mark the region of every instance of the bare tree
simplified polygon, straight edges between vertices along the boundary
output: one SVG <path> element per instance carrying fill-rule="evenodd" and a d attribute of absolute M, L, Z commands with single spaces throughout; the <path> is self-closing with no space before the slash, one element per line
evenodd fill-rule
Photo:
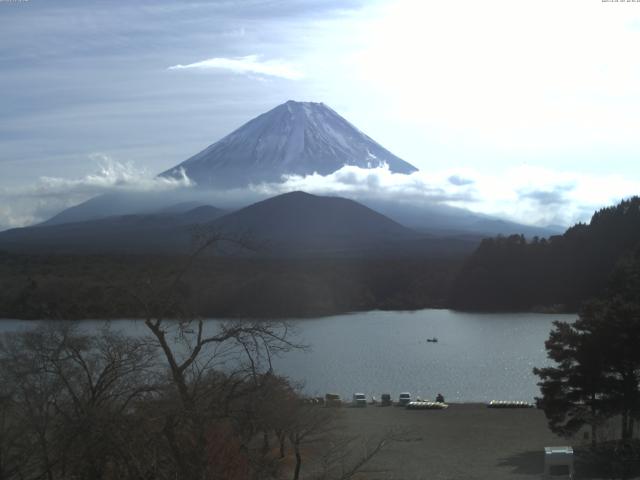
<path fill-rule="evenodd" d="M 265 372 L 272 372 L 272 357 L 300 346 L 290 340 L 290 326 L 284 322 L 248 321 L 207 322 L 189 309 L 184 297 L 184 280 L 198 258 L 211 248 L 230 243 L 246 248 L 249 243 L 214 232 L 205 237 L 181 266 L 167 279 L 148 278 L 138 291 L 127 292 L 138 304 L 144 314 L 144 323 L 157 343 L 166 364 L 171 384 L 175 389 L 177 404 L 166 410 L 162 432 L 175 463 L 177 478 L 189 479 L 224 478 L 228 474 L 209 462 L 211 432 L 216 431 L 223 421 L 229 421 L 234 430 L 241 454 L 251 463 L 250 451 L 252 442 L 261 429 L 257 414 L 259 402 L 255 401 L 256 395 L 266 387 L 261 380 Z"/>
<path fill-rule="evenodd" d="M 74 475 L 84 478 L 103 478 L 105 471 L 124 468 L 121 445 L 118 440 L 129 427 L 128 415 L 133 403 L 153 391 L 155 387 L 152 375 L 153 351 L 145 342 L 113 332 L 106 328 L 96 337 L 81 334 L 72 324 L 56 322 L 25 332 L 5 335 L 0 345 L 0 375 L 4 385 L 12 387 L 6 400 L 10 405 L 10 415 L 21 425 L 22 435 L 21 444 L 23 462 L 19 469 L 18 478 L 67 478 Z"/>
<path fill-rule="evenodd" d="M 291 422 L 287 429 L 288 433 L 288 437 L 292 445 L 295 457 L 295 465 L 293 475 L 294 480 L 299 480 L 303 460 L 301 447 L 305 444 L 318 443 L 327 440 L 327 436 L 335 430 L 334 423 L 338 410 L 326 408 L 322 408 L 316 405 L 306 403 L 298 402 L 298 408 L 293 412 L 291 412 Z"/>

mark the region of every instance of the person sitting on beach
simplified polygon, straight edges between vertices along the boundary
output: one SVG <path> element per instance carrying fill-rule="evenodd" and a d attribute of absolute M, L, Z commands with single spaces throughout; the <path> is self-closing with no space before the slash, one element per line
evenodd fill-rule
<path fill-rule="evenodd" d="M 438 393 L 436 397 L 436 402 L 439 403 L 444 403 L 445 401 L 444 396 L 440 393 Z"/>

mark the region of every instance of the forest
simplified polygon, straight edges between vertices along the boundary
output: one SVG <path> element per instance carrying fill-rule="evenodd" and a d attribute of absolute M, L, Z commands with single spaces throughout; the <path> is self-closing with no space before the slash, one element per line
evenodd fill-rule
<path fill-rule="evenodd" d="M 413 310 L 427 308 L 448 308 L 471 311 L 510 311 L 577 312 L 583 302 L 602 294 L 616 265 L 625 259 L 640 243 L 640 197 L 634 197 L 595 213 L 589 224 L 577 224 L 561 235 L 543 238 L 514 235 L 484 239 L 471 255 L 452 252 L 438 256 L 382 256 L 368 255 L 350 258 L 314 257 L 304 258 L 201 255 L 190 267 L 188 275 L 181 276 L 179 287 L 191 309 L 206 317 L 289 318 L 327 315 L 353 311 L 380 310 Z M 191 261 L 188 255 L 118 255 L 24 254 L 0 252 L 0 318 L 36 319 L 41 318 L 81 319 L 86 318 L 141 318 L 144 314 L 126 291 L 139 284 L 156 285 Z"/>
<path fill-rule="evenodd" d="M 189 272 L 182 277 L 178 286 L 191 310 L 204 316 L 266 318 L 306 317 L 376 309 L 416 309 L 445 306 L 448 288 L 462 259 L 452 257 L 437 259 L 386 258 L 334 259 L 282 259 L 232 258 L 202 256 L 189 268 Z M 144 314 L 128 292 L 141 284 L 157 287 L 190 261 L 188 256 L 152 256 L 30 255 L 0 254 L 0 318 L 36 319 L 41 318 L 77 319 L 90 318 L 141 318 Z"/>
<path fill-rule="evenodd" d="M 534 238 L 529 240 L 521 235 L 485 239 L 465 263 L 452 283 L 449 304 L 452 308 L 475 311 L 553 311 L 576 312 L 583 301 L 602 295 L 617 263 L 624 260 L 640 242 L 640 197 L 633 197 L 616 205 L 599 210 L 593 216 L 589 224 L 578 224 L 568 229 L 564 234 L 546 239 Z"/>

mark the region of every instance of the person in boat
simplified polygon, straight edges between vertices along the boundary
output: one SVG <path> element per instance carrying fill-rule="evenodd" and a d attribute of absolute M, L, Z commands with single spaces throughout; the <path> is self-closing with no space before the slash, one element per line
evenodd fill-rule
<path fill-rule="evenodd" d="M 438 393 L 436 397 L 436 402 L 439 403 L 445 403 L 445 401 L 444 396 L 440 393 Z"/>

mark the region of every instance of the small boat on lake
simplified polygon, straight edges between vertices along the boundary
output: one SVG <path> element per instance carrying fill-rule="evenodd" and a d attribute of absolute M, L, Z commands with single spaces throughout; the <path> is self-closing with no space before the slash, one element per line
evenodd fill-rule
<path fill-rule="evenodd" d="M 436 343 L 438 342 L 438 338 L 436 337 L 431 337 L 433 338 L 428 338 L 426 341 L 430 343 Z"/>

